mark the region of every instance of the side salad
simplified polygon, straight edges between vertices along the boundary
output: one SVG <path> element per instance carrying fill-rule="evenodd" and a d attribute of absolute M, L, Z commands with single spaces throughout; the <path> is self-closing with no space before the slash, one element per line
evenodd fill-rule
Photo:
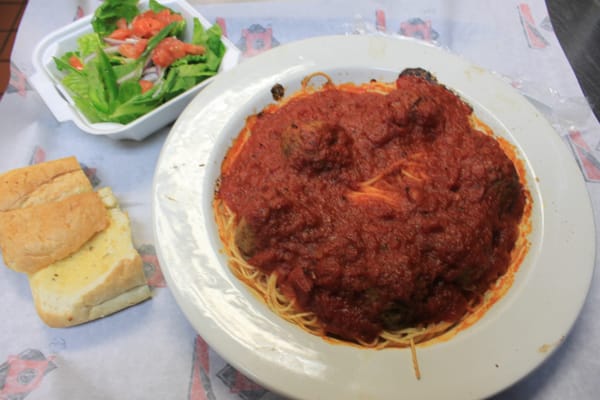
<path fill-rule="evenodd" d="M 183 42 L 182 37 L 187 23 L 182 15 L 154 0 L 150 0 L 146 12 L 138 8 L 138 0 L 105 0 L 94 14 L 91 22 L 94 32 L 78 37 L 78 49 L 53 58 L 57 69 L 63 73 L 62 83 L 72 98 L 76 106 L 92 123 L 103 122 L 128 123 L 145 114 L 217 73 L 226 50 L 221 40 L 221 28 L 216 24 L 206 30 L 197 18 L 193 19 L 193 34 L 191 40 Z"/>

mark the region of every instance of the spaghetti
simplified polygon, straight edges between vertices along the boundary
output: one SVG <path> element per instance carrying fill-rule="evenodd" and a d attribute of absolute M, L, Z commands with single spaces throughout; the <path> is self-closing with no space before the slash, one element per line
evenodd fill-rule
<path fill-rule="evenodd" d="M 393 85 L 373 81 L 362 85 L 334 85 L 325 74 L 327 82 L 319 91 L 309 86 L 310 76 L 303 81 L 303 89 L 293 96 L 250 117 L 223 161 L 219 184 L 213 203 L 217 225 L 232 272 L 277 314 L 309 332 L 332 341 L 373 348 L 411 347 L 443 334 L 484 303 L 485 294 L 515 262 L 513 253 L 519 251 L 522 221 L 526 204 L 530 201 L 519 172 L 495 139 L 474 125 L 471 108 L 450 91 L 433 81 L 431 75 L 402 74 Z"/>

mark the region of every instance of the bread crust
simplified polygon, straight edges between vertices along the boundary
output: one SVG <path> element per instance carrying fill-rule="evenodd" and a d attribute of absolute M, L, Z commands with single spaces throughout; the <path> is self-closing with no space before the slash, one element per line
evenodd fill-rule
<path fill-rule="evenodd" d="M 105 229 L 109 223 L 107 211 L 98 194 L 94 192 L 88 192 L 70 196 L 60 201 L 42 204 L 30 207 L 0 212 L 0 247 L 6 265 L 13 270 L 30 274 L 66 257 L 75 252 L 96 233 Z"/>
<path fill-rule="evenodd" d="M 54 160 L 21 168 L 11 170 L 0 175 L 0 211 L 4 211 L 19 208 L 31 193 L 42 186 L 51 183 L 54 179 L 70 172 L 81 171 L 81 167 L 75 157 L 68 157 L 60 159 Z"/>
<path fill-rule="evenodd" d="M 24 208 L 46 203 L 59 201 L 76 194 L 84 193 L 94 191 L 88 178 L 82 170 L 77 170 L 65 173 L 54 178 L 49 182 L 40 186 L 22 198 L 17 204 L 20 208 Z"/>

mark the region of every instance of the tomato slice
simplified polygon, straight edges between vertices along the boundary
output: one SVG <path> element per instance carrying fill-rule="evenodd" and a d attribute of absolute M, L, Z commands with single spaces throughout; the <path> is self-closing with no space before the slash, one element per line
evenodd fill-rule
<path fill-rule="evenodd" d="M 173 22 L 184 20 L 182 16 L 178 14 L 171 14 L 171 13 L 168 9 L 164 9 L 154 15 L 154 18 L 164 23 L 166 25 L 165 26 Z"/>
<path fill-rule="evenodd" d="M 205 48 L 202 46 L 185 43 L 173 37 L 169 37 L 162 40 L 153 51 L 152 56 L 152 60 L 157 66 L 166 67 L 173 63 L 176 60 L 189 54 L 204 54 Z"/>
<path fill-rule="evenodd" d="M 151 10 L 149 10 L 137 16 L 132 22 L 132 29 L 134 34 L 139 37 L 148 38 L 155 35 L 170 23 L 183 20 L 182 16 L 178 14 L 172 14 L 167 8 L 157 13 Z"/>
<path fill-rule="evenodd" d="M 146 48 L 147 44 L 147 39 L 152 37 L 158 33 L 170 23 L 184 20 L 181 15 L 173 13 L 168 9 L 163 9 L 157 13 L 151 10 L 149 10 L 135 17 L 129 27 L 126 20 L 122 18 L 117 21 L 117 28 L 109 36 L 110 38 L 122 40 L 132 37 L 144 38 L 135 43 L 125 43 L 119 46 L 119 53 L 126 57 L 134 59 L 139 58 Z M 193 54 L 195 55 L 204 54 L 205 48 L 202 46 L 185 43 L 173 37 L 169 37 L 162 40 L 154 50 L 152 55 L 152 59 L 155 64 L 162 67 L 167 67 L 176 60 L 188 54 Z"/>
<path fill-rule="evenodd" d="M 128 29 L 128 27 L 127 20 L 124 18 L 120 18 L 116 23 L 118 29 Z"/>
<path fill-rule="evenodd" d="M 139 81 L 139 83 L 141 87 L 142 93 L 144 93 L 151 89 L 153 86 L 154 85 L 153 82 L 147 80 L 143 80 L 143 79 Z"/>
<path fill-rule="evenodd" d="M 116 30 L 111 33 L 108 37 L 115 39 L 122 40 L 123 40 L 131 36 L 132 36 L 133 32 L 129 29 L 125 28 L 126 29 L 117 28 Z"/>
<path fill-rule="evenodd" d="M 137 59 L 143 53 L 147 46 L 147 39 L 141 39 L 134 43 L 125 43 L 119 46 L 118 50 L 120 54 L 128 58 Z"/>
<path fill-rule="evenodd" d="M 74 68 L 78 70 L 83 70 L 84 66 L 82 62 L 77 56 L 73 55 L 68 60 L 70 65 Z"/>
<path fill-rule="evenodd" d="M 151 17 L 144 17 L 148 13 L 144 13 L 133 20 L 132 24 L 132 28 L 133 32 L 136 36 L 144 38 L 148 38 L 153 36 L 160 32 L 160 30 L 167 25 L 162 23 L 162 22 Z"/>

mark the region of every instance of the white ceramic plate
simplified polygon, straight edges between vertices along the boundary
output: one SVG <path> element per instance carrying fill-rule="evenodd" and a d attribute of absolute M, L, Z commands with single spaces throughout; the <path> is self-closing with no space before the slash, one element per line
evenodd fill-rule
<path fill-rule="evenodd" d="M 78 110 L 70 96 L 61 84 L 62 74 L 56 68 L 52 57 L 60 56 L 66 52 L 75 50 L 77 46 L 77 39 L 83 35 L 92 32 L 91 22 L 93 15 L 89 15 L 49 34 L 36 46 L 32 58 L 36 73 L 30 77 L 30 81 L 59 122 L 72 121 L 78 128 L 90 134 L 106 136 L 115 139 L 126 139 L 141 140 L 175 120 L 195 95 L 215 78 L 213 77 L 205 80 L 187 91 L 163 104 L 152 111 L 127 124 L 109 123 L 92 123 Z M 189 41 L 193 31 L 193 17 L 198 18 L 201 24 L 207 29 L 211 26 L 208 20 L 184 0 L 159 0 L 160 3 L 182 14 L 187 24 L 183 37 L 183 41 Z M 238 63 L 240 52 L 229 39 L 223 37 L 222 40 L 227 50 L 219 68 L 220 72 L 230 69 Z M 140 6 L 141 11 L 147 9 L 147 2 L 142 2 Z"/>
<path fill-rule="evenodd" d="M 168 283 L 184 313 L 201 336 L 224 358 L 251 378 L 273 390 L 291 397 L 313 399 L 479 398 L 491 395 L 514 383 L 540 364 L 565 338 L 579 312 L 589 287 L 593 269 L 595 233 L 590 202 L 581 174 L 566 147 L 542 116 L 522 97 L 499 78 L 445 51 L 410 40 L 377 36 L 344 36 L 309 39 L 277 48 L 245 62 L 220 76 L 193 100 L 176 122 L 166 142 L 156 169 L 153 197 L 154 226 L 159 258 Z M 333 345 L 303 331 L 277 317 L 260 302 L 230 273 L 219 242 L 211 208 L 214 189 L 223 156 L 248 115 L 259 111 L 272 100 L 270 90 L 275 83 L 283 84 L 288 95 L 298 89 L 302 78 L 315 71 L 327 72 L 338 82 L 364 82 L 372 78 L 391 81 L 406 67 L 422 67 L 433 73 L 441 83 L 455 90 L 473 106 L 477 115 L 500 135 L 514 144 L 526 165 L 528 186 L 533 198 L 531 247 L 508 293 L 475 324 L 447 341 L 417 349 L 422 378 L 416 381 L 409 351 L 405 349 L 368 350 L 344 345 Z"/>

